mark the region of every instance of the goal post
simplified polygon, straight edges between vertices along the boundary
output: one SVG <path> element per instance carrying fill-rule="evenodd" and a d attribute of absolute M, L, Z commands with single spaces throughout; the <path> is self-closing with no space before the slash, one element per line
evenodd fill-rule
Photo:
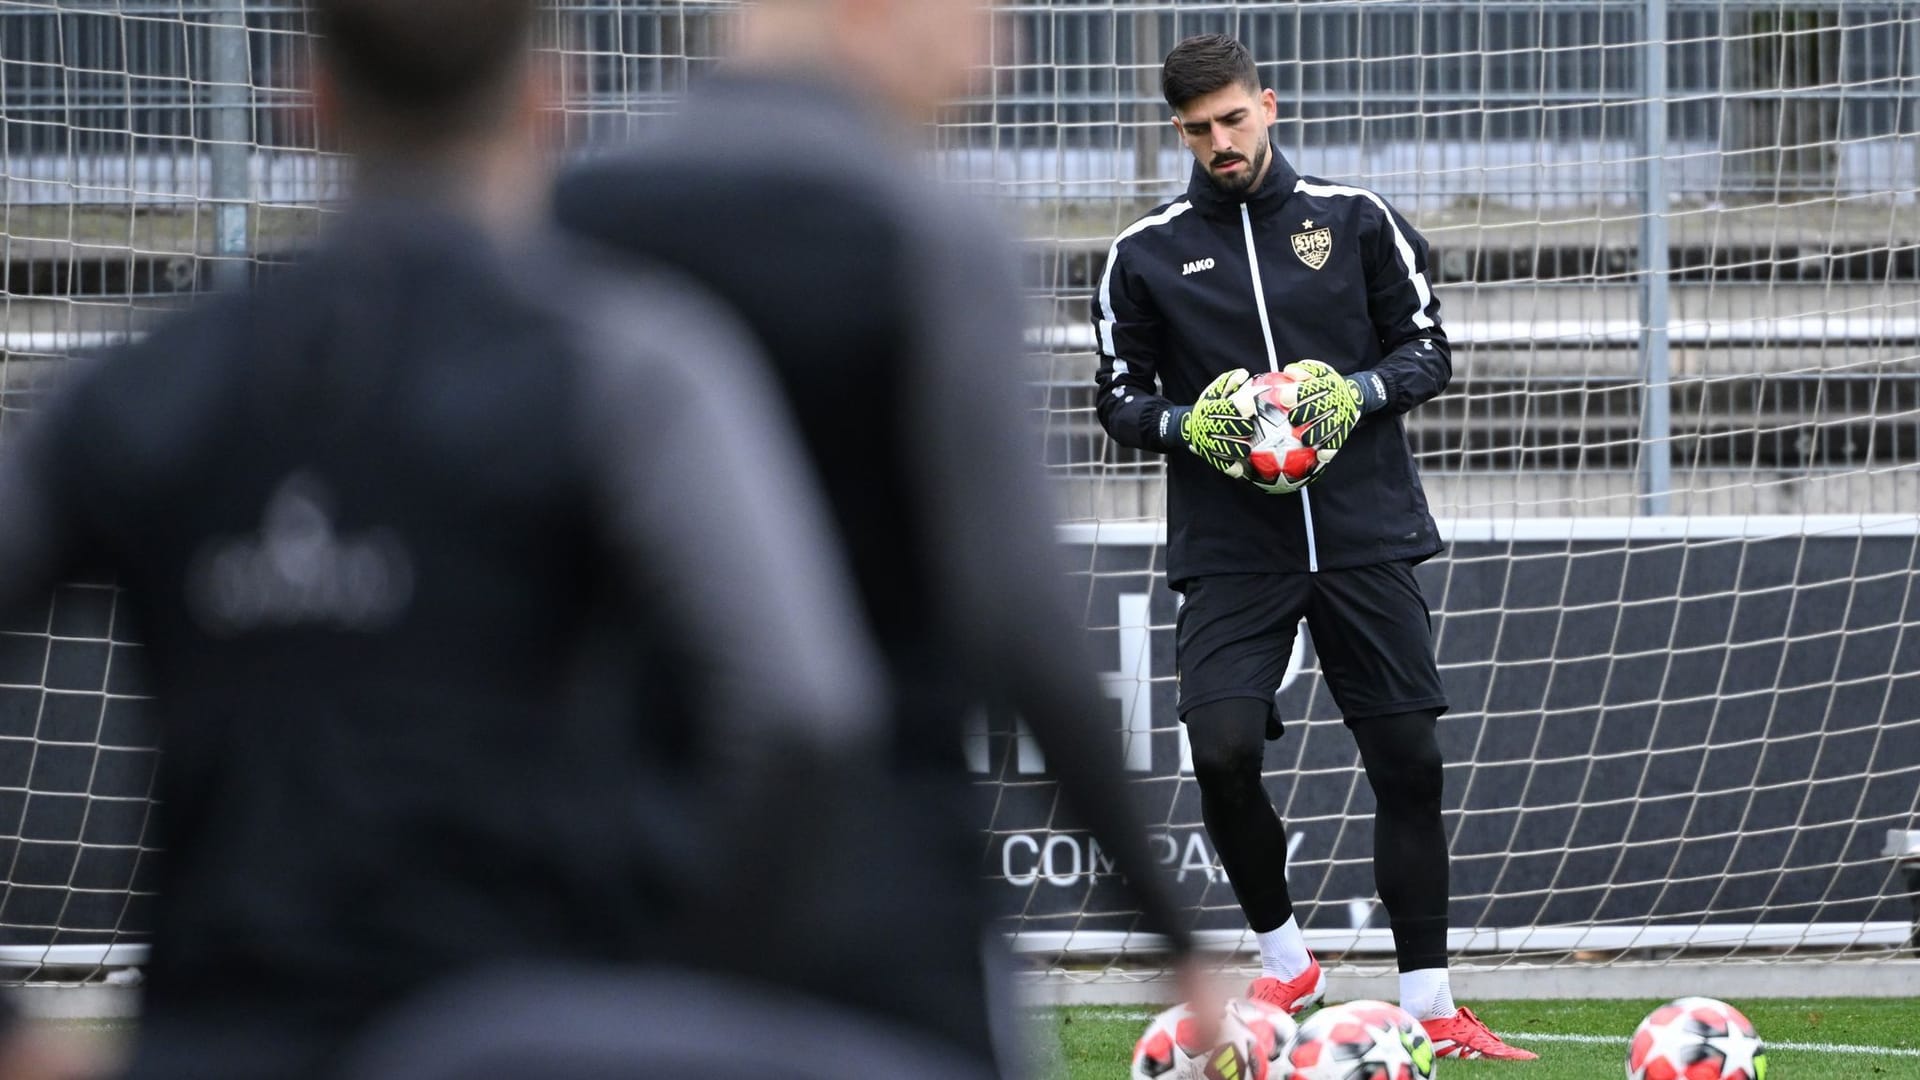
<path fill-rule="evenodd" d="M 1452 943 L 1469 965 L 1615 992 L 1635 970 L 1839 971 L 1858 982 L 1912 951 L 1920 876 L 1920 133 L 1920 10 L 1906 0 L 1283 0 L 1004 0 L 996 5 L 990 66 L 929 132 L 928 156 L 943 175 L 999 201 L 1018 230 L 1030 302 L 1024 370 L 1113 726 L 1159 852 L 1206 943 L 1241 952 L 1252 946 L 1204 831 L 1175 702 L 1161 462 L 1113 444 L 1094 420 L 1088 301 L 1115 234 L 1184 187 L 1188 163 L 1157 93 L 1160 57 L 1184 36 L 1220 30 L 1243 38 L 1281 102 L 1275 144 L 1303 173 L 1364 185 L 1391 200 L 1430 240 L 1434 286 L 1454 349 L 1454 384 L 1404 421 L 1448 552 L 1419 568 L 1454 709 L 1442 725 L 1454 878 Z M 0 450 L 69 356 L 130 337 L 235 274 L 293 257 L 344 191 L 339 160 L 319 148 L 300 84 L 312 47 L 299 0 L 25 0 L 0 6 Z M 112 589 L 82 582 L 0 634 L 0 980 L 80 978 L 141 961 L 153 850 L 145 832 L 154 755 L 132 643 Z M 966 747 L 986 804 L 980 869 L 1015 946 L 1069 995 L 1092 1001 L 1158 971 L 1163 955 L 1139 930 L 1104 852 L 1058 806 L 1043 756 L 1012 726 L 981 722 Z M 1278 698 L 1290 730 L 1268 749 L 1268 786 L 1289 827 L 1290 881 L 1310 941 L 1347 974 L 1388 970 L 1392 956 L 1369 873 L 1371 798 L 1305 635 Z M 643 132 L 726 51 L 740 5 L 722 0 L 552 0 L 539 31 L 566 92 L 554 118 L 570 155 Z"/>
<path fill-rule="evenodd" d="M 1920 692 L 1913 635 L 1916 524 L 1910 515 L 1441 520 L 1449 551 L 1418 571 L 1435 609 L 1440 658 L 1455 710 L 1442 724 L 1453 862 L 1452 950 L 1472 967 L 1501 969 L 1665 966 L 1712 957 L 1742 963 L 1902 956 L 1916 931 L 1900 847 L 1913 815 L 1913 701 Z M 1089 563 L 1088 586 L 1127 757 L 1153 795 L 1158 850 L 1211 945 L 1243 951 L 1253 948 L 1200 823 L 1190 766 L 1172 712 L 1171 597 L 1154 597 L 1165 529 L 1141 524 L 1065 526 L 1065 544 L 1103 548 Z M 1269 786 L 1288 826 L 1291 888 L 1310 944 L 1360 970 L 1390 970 L 1392 942 L 1372 894 L 1369 794 L 1308 642 L 1279 696 L 1290 731 L 1268 750 Z M 1035 953 L 1102 958 L 1152 950 L 1133 930 L 1094 843 L 1003 800 L 990 867 L 1028 928 L 1019 943 Z M 1019 755 L 989 760 L 1008 784 L 1041 782 L 1044 763 Z"/>

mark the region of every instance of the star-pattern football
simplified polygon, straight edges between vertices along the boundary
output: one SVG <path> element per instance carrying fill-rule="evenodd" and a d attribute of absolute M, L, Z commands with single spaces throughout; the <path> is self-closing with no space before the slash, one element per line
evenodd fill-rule
<path fill-rule="evenodd" d="M 1282 1052 L 1280 1066 L 1272 1074 L 1273 1080 L 1426 1080 L 1434 1075 L 1434 1048 L 1422 1025 L 1398 1006 L 1379 1001 L 1357 1001 L 1320 1010 L 1306 1020 Z"/>
<path fill-rule="evenodd" d="M 1288 416 L 1297 402 L 1301 378 L 1290 372 L 1262 372 L 1249 379 L 1234 396 L 1244 415 L 1251 415 L 1255 422 L 1255 432 L 1249 444 L 1249 467 L 1253 484 L 1273 495 L 1295 492 L 1317 479 L 1334 457 L 1334 451 L 1312 447 L 1303 438 L 1307 429 L 1295 427 Z"/>
<path fill-rule="evenodd" d="M 1647 1016 L 1637 1028 L 1630 1043 L 1626 1063 L 1626 1080 L 1766 1080 L 1766 1059 L 1764 1047 L 1750 1021 L 1734 1007 L 1712 998 L 1685 997 L 1663 1005 Z"/>

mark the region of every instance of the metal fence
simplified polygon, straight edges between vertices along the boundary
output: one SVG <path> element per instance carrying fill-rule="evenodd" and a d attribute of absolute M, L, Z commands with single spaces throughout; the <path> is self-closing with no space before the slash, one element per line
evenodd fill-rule
<path fill-rule="evenodd" d="M 1412 144 L 1562 146 L 1549 160 L 1606 145 L 1638 145 L 1648 91 L 1649 43 L 1664 37 L 1668 145 L 1682 157 L 1712 157 L 1684 175 L 1683 190 L 1725 193 L 1894 189 L 1897 178 L 1911 179 L 1911 138 L 1920 127 L 1920 25 L 1913 3 L 1670 1 L 1661 28 L 1649 24 L 1656 5 L 1548 0 L 1232 4 L 1018 1 L 1001 4 L 990 87 L 953 113 L 944 145 L 1004 155 L 1031 151 L 1108 153 L 1116 164 L 1083 165 L 1087 174 L 1148 181 L 1164 175 L 1160 155 L 1170 152 L 1155 78 L 1163 50 L 1192 32 L 1228 31 L 1247 41 L 1284 105 L 1283 142 L 1298 148 L 1402 149 Z M 286 0 L 15 0 L 0 8 L 0 93 L 8 158 L 98 159 L 189 153 L 216 140 L 221 87 L 242 86 L 247 142 L 265 151 L 312 151 L 316 136 L 301 92 L 309 59 L 304 6 Z M 571 141 L 628 135 L 667 106 L 723 50 L 736 4 L 673 0 L 565 0 L 552 4 L 543 33 L 563 60 Z M 1558 182 L 1532 195 L 1631 195 L 1638 186 L 1616 172 L 1595 170 L 1587 193 Z M 242 69 L 221 71 L 220 34 L 243 18 L 247 30 Z"/>
<path fill-rule="evenodd" d="M 1132 478 L 1152 487 L 1153 463 L 1113 451 L 1092 425 L 1086 394 L 1085 298 L 1117 228 L 1179 186 L 1186 167 L 1156 87 L 1163 51 L 1193 32 L 1231 31 L 1249 43 L 1282 104 L 1279 145 L 1311 174 L 1357 180 L 1386 194 L 1427 232 L 1455 334 L 1474 351 L 1454 395 L 1413 424 L 1423 468 L 1443 475 L 1640 475 L 1638 504 L 1612 488 L 1575 491 L 1576 513 L 1670 509 L 1658 491 L 1762 486 L 1791 471 L 1884 469 L 1913 463 L 1920 310 L 1902 299 L 1920 276 L 1920 4 L 1907 0 L 1422 0 L 1245 3 L 1100 0 L 1007 0 L 999 4 L 991 65 L 936 129 L 933 146 L 944 172 L 1007 199 L 1028 229 L 1040 338 L 1056 356 L 1044 371 L 1053 463 L 1063 476 L 1095 480 L 1105 493 L 1075 504 L 1082 516 L 1151 516 L 1158 496 L 1112 485 Z M 0 182 L 7 206 L 61 214 L 39 232 L 85 250 L 24 262 L 13 244 L 5 295 L 81 295 L 102 305 L 214 282 L 246 259 L 275 255 L 312 225 L 271 211 L 328 204 L 341 194 L 336 161 L 322 152 L 303 90 L 312 55 L 304 6 L 291 0 L 15 0 L 0 6 Z M 558 117 L 565 146 L 576 150 L 639 134 L 724 52 L 739 4 L 720 0 L 555 0 L 540 28 L 564 91 Z M 1812 509 L 1892 510 L 1916 493 L 1883 478 L 1867 482 L 1866 506 L 1823 504 Z M 90 326 L 98 311 L 32 314 L 54 328 Z M 155 240 L 147 213 L 169 215 L 186 239 Z M 1738 495 L 1713 510 L 1794 508 Z"/>

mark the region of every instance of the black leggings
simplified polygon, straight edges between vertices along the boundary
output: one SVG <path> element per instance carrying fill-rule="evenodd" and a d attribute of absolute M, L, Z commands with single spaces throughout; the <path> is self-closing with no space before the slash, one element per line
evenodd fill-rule
<path fill-rule="evenodd" d="M 1389 917 L 1401 971 L 1446 967 L 1448 857 L 1441 813 L 1442 761 L 1435 731 L 1436 709 L 1349 721 L 1375 798 L 1374 866 L 1377 891 Z M 1251 926 L 1257 933 L 1277 928 L 1294 915 L 1285 875 L 1287 845 L 1284 827 L 1261 781 L 1262 765 L 1270 703 L 1254 698 L 1234 698 L 1199 706 L 1186 714 L 1205 827 Z"/>

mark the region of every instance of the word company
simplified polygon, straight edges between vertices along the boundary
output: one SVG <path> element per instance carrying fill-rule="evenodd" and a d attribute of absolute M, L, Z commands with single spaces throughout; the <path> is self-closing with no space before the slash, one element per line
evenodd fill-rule
<path fill-rule="evenodd" d="M 1204 259 L 1183 263 L 1183 276 L 1189 275 L 1199 272 L 1215 268 L 1215 260 L 1210 257 Z"/>

